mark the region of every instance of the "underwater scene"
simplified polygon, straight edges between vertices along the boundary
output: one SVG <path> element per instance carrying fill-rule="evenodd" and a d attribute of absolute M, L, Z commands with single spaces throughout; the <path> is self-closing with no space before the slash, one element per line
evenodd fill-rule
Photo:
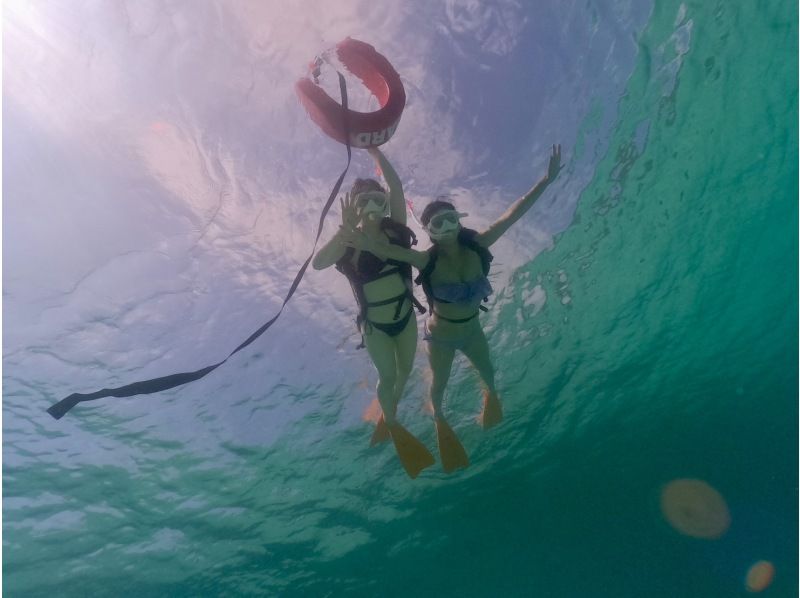
<path fill-rule="evenodd" d="M 711 598 L 798 596 L 798 3 L 679 0 L 490 1 L 154 0 L 143 2 L 8 0 L 3 3 L 3 190 L 2 585 L 8 597 L 458 596 Z M 366 321 L 357 330 L 358 296 L 377 281 L 354 284 L 334 266 L 338 235 L 358 251 L 412 260 L 414 279 L 437 246 L 432 315 L 423 286 L 410 283 L 397 308 L 415 298 L 428 313 L 409 309 L 407 384 L 393 395 L 385 377 L 401 376 L 401 349 L 382 350 L 398 340 Z M 367 223 L 383 222 L 398 196 L 417 245 L 371 245 Z M 466 319 L 458 298 L 445 302 L 436 281 L 468 282 L 462 266 L 486 277 Z M 466 341 L 448 350 L 447 326 L 485 337 L 488 357 Z M 456 231 L 468 229 L 491 251 L 491 264 Z M 379 184 L 359 202 L 355 178 L 376 179 Z M 297 83 L 328 96 L 319 112 Z M 339 48 L 348 37 L 366 43 L 349 59 Z M 365 51 L 383 59 L 375 81 Z M 351 119 L 339 117 L 343 80 Z M 394 396 L 397 423 L 380 407 Z M 444 376 L 436 355 L 454 358 Z M 429 215 L 436 200 L 450 220 Z M 325 126 L 344 128 L 348 146 Z M 361 126 L 375 113 L 375 133 Z M 464 450 L 448 457 L 447 442 Z M 347 228 L 357 212 L 361 228 Z"/>

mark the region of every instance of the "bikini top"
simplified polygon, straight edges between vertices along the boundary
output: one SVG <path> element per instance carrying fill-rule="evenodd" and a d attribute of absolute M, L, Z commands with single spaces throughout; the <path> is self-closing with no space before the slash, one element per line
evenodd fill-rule
<path fill-rule="evenodd" d="M 489 281 L 485 276 L 481 276 L 471 281 L 452 283 L 445 283 L 432 286 L 432 294 L 435 300 L 444 303 L 450 303 L 474 306 L 478 306 L 484 298 L 491 294 L 493 290 Z"/>
<path fill-rule="evenodd" d="M 382 260 L 375 255 L 367 251 L 361 251 L 356 266 L 353 271 L 354 274 L 362 284 L 367 283 L 400 271 L 400 268 L 394 268 L 384 271 L 386 265 L 403 266 L 403 263 L 395 260 Z M 344 257 L 344 258 L 352 261 L 353 249 L 349 248 Z M 400 245 L 395 241 L 390 239 L 390 243 Z"/>
<path fill-rule="evenodd" d="M 421 285 L 426 296 L 431 310 L 435 301 L 473 305 L 480 304 L 480 299 L 484 299 L 493 292 L 492 288 L 487 278 L 493 258 L 491 252 L 476 241 L 477 231 L 470 229 L 462 228 L 458 235 L 458 242 L 463 246 L 477 253 L 481 261 L 483 275 L 472 281 L 460 283 L 446 283 L 433 286 L 431 282 L 431 277 L 438 260 L 438 248 L 435 244 L 427 250 L 429 255 L 428 263 L 420 272 L 415 282 Z M 480 309 L 486 310 L 481 304 Z"/>

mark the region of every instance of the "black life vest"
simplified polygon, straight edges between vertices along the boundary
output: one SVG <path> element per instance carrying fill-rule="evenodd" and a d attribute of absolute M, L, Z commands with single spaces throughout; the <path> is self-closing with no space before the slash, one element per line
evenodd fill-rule
<path fill-rule="evenodd" d="M 357 328 L 362 332 L 362 326 L 366 320 L 367 307 L 373 307 L 397 302 L 394 319 L 398 319 L 404 299 L 408 298 L 420 313 L 425 313 L 425 309 L 413 295 L 412 275 L 411 264 L 391 259 L 384 261 L 368 252 L 361 252 L 358 266 L 353 264 L 354 248 L 348 248 L 343 256 L 336 263 L 336 269 L 347 277 L 359 307 L 359 314 L 356 320 Z M 406 291 L 397 296 L 374 302 L 368 302 L 364 292 L 364 284 L 398 273 L 403 280 L 406 287 Z M 417 243 L 416 235 L 410 228 L 388 217 L 384 217 L 380 223 L 380 230 L 394 233 L 387 235 L 390 243 L 408 249 Z M 386 270 L 382 269 L 388 264 L 395 267 Z M 363 339 L 359 348 L 364 346 Z"/>

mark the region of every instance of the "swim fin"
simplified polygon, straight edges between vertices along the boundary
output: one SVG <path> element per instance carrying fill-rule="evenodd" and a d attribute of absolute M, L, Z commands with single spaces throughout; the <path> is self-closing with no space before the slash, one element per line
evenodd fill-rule
<path fill-rule="evenodd" d="M 435 459 L 425 446 L 409 432 L 398 423 L 387 426 L 402 465 L 409 476 L 413 479 L 417 477 L 422 470 L 434 464 Z"/>
<path fill-rule="evenodd" d="M 383 415 L 381 414 L 376 424 L 376 426 L 370 441 L 370 446 L 374 446 L 391 440 L 391 436 Z"/>
<path fill-rule="evenodd" d="M 459 468 L 466 467 L 470 464 L 468 456 L 463 446 L 455 433 L 444 419 L 435 418 L 435 423 L 438 445 L 442 463 L 443 469 L 447 474 Z"/>
<path fill-rule="evenodd" d="M 502 406 L 496 393 L 485 390 L 484 393 L 482 413 L 478 416 L 478 421 L 485 431 L 486 430 L 500 423 L 503 419 L 503 415 Z"/>

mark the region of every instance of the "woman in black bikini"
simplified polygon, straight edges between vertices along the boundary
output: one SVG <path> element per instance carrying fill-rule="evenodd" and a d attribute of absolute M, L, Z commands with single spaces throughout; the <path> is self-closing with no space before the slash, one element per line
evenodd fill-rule
<path fill-rule="evenodd" d="M 425 337 L 433 379 L 430 391 L 440 453 L 444 470 L 451 471 L 469 464 L 468 457 L 457 437 L 446 421 L 442 408 L 443 398 L 456 350 L 461 351 L 478 371 L 484 386 L 483 408 L 478 420 L 485 430 L 502 421 L 502 408 L 497 394 L 488 343 L 478 318 L 481 301 L 493 291 L 487 277 L 492 256 L 488 249 L 507 231 L 509 227 L 526 213 L 560 172 L 561 148 L 553 145 L 547 174 L 485 231 L 479 232 L 461 227 L 460 218 L 467 215 L 458 212 L 450 202 L 438 200 L 427 206 L 421 217 L 421 223 L 430 236 L 433 246 L 426 251 L 406 249 L 354 232 L 347 236 L 348 246 L 364 248 L 383 258 L 409 262 L 421 271 L 416 281 L 422 285 L 431 308 L 430 318 L 425 322 Z"/>
<path fill-rule="evenodd" d="M 412 369 L 417 343 L 417 323 L 414 311 L 415 304 L 421 308 L 413 297 L 410 264 L 378 257 L 371 252 L 349 246 L 346 239 L 355 231 L 373 242 L 410 249 L 413 233 L 406 225 L 407 215 L 402 185 L 391 164 L 377 148 L 370 148 L 370 152 L 380 168 L 389 188 L 388 195 L 378 182 L 372 179 L 357 179 L 342 204 L 343 225 L 333 238 L 318 252 L 313 261 L 313 268 L 320 270 L 333 265 L 348 278 L 360 308 L 357 324 L 362 334 L 363 342 L 378 372 L 377 394 L 383 413 L 372 439 L 372 444 L 392 438 L 403 467 L 413 479 L 426 467 L 434 463 L 433 457 L 425 447 L 396 421 L 396 409 Z"/>

